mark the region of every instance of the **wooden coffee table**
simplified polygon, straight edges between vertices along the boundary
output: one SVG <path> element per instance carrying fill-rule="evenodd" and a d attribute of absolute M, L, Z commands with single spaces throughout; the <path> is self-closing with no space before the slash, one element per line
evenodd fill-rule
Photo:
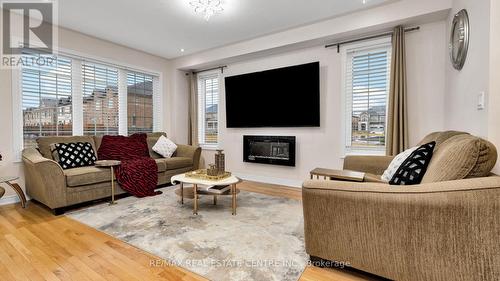
<path fill-rule="evenodd" d="M 318 180 L 320 176 L 326 179 L 337 180 L 350 181 L 363 182 L 365 173 L 355 171 L 347 170 L 340 170 L 321 168 L 316 168 L 311 171 L 310 172 L 310 178 L 313 179 L 315 175 Z"/>
<path fill-rule="evenodd" d="M 218 204 L 217 203 L 217 196 L 221 196 L 232 195 L 232 215 L 236 215 L 236 196 L 239 192 L 235 185 L 242 181 L 235 176 L 231 176 L 227 178 L 220 180 L 215 181 L 211 180 L 204 180 L 190 177 L 186 177 L 185 174 L 181 174 L 171 177 L 171 183 L 174 184 L 180 183 L 180 187 L 176 190 L 176 194 L 181 197 L 181 204 L 185 203 L 184 202 L 184 197 L 190 197 L 194 199 L 193 206 L 193 214 L 198 215 L 198 195 L 209 195 L 214 196 L 214 205 Z M 231 187 L 229 190 L 223 193 L 210 192 L 210 190 L 199 190 L 199 185 L 210 186 L 223 186 L 230 185 Z M 187 191 L 184 195 L 184 184 L 192 184 L 191 192 Z"/>
<path fill-rule="evenodd" d="M 98 167 L 108 167 L 110 168 L 111 180 L 111 202 L 108 204 L 112 205 L 116 204 L 114 197 L 115 195 L 114 176 L 114 167 L 117 166 L 121 165 L 121 162 L 117 160 L 99 160 L 95 162 L 95 166 Z"/>

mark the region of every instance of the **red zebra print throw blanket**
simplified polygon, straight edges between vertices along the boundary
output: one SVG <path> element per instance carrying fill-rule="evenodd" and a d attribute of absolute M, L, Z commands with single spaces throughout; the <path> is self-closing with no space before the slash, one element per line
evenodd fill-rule
<path fill-rule="evenodd" d="M 137 197 L 154 196 L 162 193 L 159 191 L 155 191 L 158 181 L 157 167 L 156 163 L 149 155 L 147 143 L 147 134 L 135 134 L 129 137 L 123 136 L 104 136 L 98 151 L 98 160 L 120 160 L 122 164 L 115 169 L 115 174 L 118 182 L 121 188 Z"/>

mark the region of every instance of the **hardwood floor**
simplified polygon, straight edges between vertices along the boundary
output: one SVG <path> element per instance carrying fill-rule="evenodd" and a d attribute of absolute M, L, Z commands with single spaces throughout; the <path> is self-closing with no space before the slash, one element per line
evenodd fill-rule
<path fill-rule="evenodd" d="M 182 268 L 161 263 L 152 266 L 152 262 L 162 260 L 155 256 L 64 216 L 54 216 L 45 208 L 35 203 L 29 202 L 27 209 L 22 209 L 20 204 L 0 206 L 0 280 L 28 280 L 32 281 L 45 280 L 163 280 L 205 280 L 204 278 Z M 299 280 L 306 281 L 336 280 L 340 281 L 373 280 L 358 274 L 337 270 L 312 267 L 307 267 Z M 258 192 L 270 195 L 279 196 L 300 200 L 301 196 L 300 189 L 252 182 L 244 182 L 237 187 L 243 190 Z"/>

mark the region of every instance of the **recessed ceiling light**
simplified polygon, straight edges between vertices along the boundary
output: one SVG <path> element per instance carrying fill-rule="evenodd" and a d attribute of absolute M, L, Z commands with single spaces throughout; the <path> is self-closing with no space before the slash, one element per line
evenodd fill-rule
<path fill-rule="evenodd" d="M 181 47 L 180 51 L 183 52 L 186 50 L 182 48 Z"/>

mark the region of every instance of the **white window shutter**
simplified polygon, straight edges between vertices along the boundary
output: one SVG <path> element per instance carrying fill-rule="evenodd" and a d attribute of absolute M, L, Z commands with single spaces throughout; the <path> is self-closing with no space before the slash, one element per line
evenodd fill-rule
<path fill-rule="evenodd" d="M 118 74 L 119 78 L 118 83 L 119 107 L 119 134 L 125 136 L 129 135 L 128 134 L 127 117 L 127 71 L 123 69 L 119 69 Z"/>
<path fill-rule="evenodd" d="M 345 137 L 346 149 L 349 151 L 385 151 L 385 145 L 386 122 L 390 76 L 391 44 L 378 45 L 371 46 L 365 46 L 358 48 L 350 49 L 346 51 L 345 68 L 345 89 L 343 89 L 345 97 L 345 129 L 346 127 Z"/>
<path fill-rule="evenodd" d="M 72 88 L 73 110 L 73 135 L 83 135 L 83 97 L 82 92 L 83 94 L 82 65 L 82 60 L 72 59 Z"/>
<path fill-rule="evenodd" d="M 158 76 L 154 76 L 153 79 L 153 131 L 157 132 L 159 131 L 163 131 L 163 116 L 161 116 L 162 108 L 164 107 L 162 103 L 162 96 L 161 89 L 160 80 Z"/>

